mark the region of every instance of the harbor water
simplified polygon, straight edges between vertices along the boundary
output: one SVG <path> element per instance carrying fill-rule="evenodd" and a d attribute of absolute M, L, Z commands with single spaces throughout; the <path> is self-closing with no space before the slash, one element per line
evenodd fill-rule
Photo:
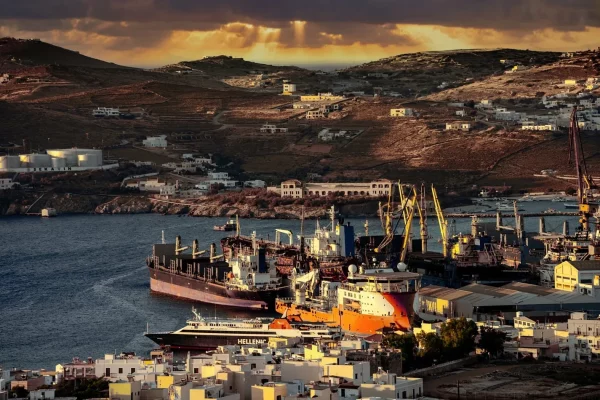
<path fill-rule="evenodd" d="M 226 218 L 198 218 L 145 214 L 133 215 L 98 216 L 94 215 L 66 216 L 50 219 L 27 217 L 0 218 L 0 274 L 0 365 L 6 368 L 54 368 L 56 364 L 68 362 L 74 357 L 100 357 L 106 353 L 129 351 L 144 354 L 156 346 L 144 336 L 147 325 L 151 331 L 165 331 L 180 328 L 190 316 L 192 303 L 150 293 L 145 258 L 151 254 L 152 244 L 160 242 L 162 230 L 168 243 L 180 234 L 184 245 L 191 245 L 193 239 L 199 239 L 200 247 L 205 249 L 229 233 L 212 231 L 212 225 L 226 223 Z M 300 222 L 296 220 L 241 220 L 242 234 L 257 233 L 257 237 L 274 239 L 275 228 L 289 229 L 296 235 L 300 233 Z M 258 314 L 227 308 L 195 304 L 205 316 L 223 316 L 240 317 Z M 437 220 L 429 218 L 430 250 L 441 250 Z M 564 217 L 547 217 L 546 223 L 547 230 L 560 230 Z M 470 232 L 470 219 L 456 219 L 456 232 Z M 364 234 L 365 219 L 345 219 L 354 226 L 357 234 Z M 381 234 L 381 227 L 379 219 L 369 219 L 369 234 Z M 526 230 L 537 231 L 538 218 L 526 219 Z M 304 229 L 307 236 L 314 231 L 316 221 L 306 221 Z M 524 203 L 523 208 L 542 207 L 537 202 Z M 414 220 L 413 233 L 418 236 L 418 221 Z M 577 218 L 569 217 L 570 226 L 574 229 Z M 320 221 L 322 227 L 329 221 Z"/>

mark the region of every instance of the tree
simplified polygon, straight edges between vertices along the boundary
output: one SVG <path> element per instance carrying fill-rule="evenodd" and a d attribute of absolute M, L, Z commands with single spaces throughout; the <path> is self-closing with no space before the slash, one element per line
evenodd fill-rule
<path fill-rule="evenodd" d="M 475 349 L 475 338 L 478 333 L 477 325 L 471 320 L 470 321 L 463 317 L 455 319 L 450 319 L 442 325 L 440 334 L 445 351 L 445 355 L 451 360 L 461 358 L 467 355 Z"/>
<path fill-rule="evenodd" d="M 9 396 L 9 398 L 17 397 L 18 398 L 27 398 L 29 394 L 29 392 L 22 386 L 18 386 L 16 387 L 10 391 Z"/>
<path fill-rule="evenodd" d="M 575 188 L 571 187 L 565 190 L 565 194 L 569 196 L 573 196 L 577 194 L 577 190 Z"/>
<path fill-rule="evenodd" d="M 432 364 L 436 361 L 438 362 L 442 359 L 444 351 L 444 347 L 443 342 L 440 336 L 433 332 L 428 333 L 420 333 L 417 337 L 421 349 L 419 352 L 419 356 L 423 358 L 426 363 Z"/>
<path fill-rule="evenodd" d="M 397 349 L 401 350 L 403 366 L 403 370 L 410 370 L 414 366 L 415 358 L 415 351 L 417 342 L 414 335 L 410 334 L 399 335 L 394 333 L 395 334 L 386 335 L 383 340 L 383 346 L 389 348 Z"/>
<path fill-rule="evenodd" d="M 507 334 L 503 332 L 487 327 L 480 327 L 480 339 L 477 347 L 487 352 L 490 356 L 495 357 L 503 353 L 504 348 L 504 344 L 507 340 Z"/>

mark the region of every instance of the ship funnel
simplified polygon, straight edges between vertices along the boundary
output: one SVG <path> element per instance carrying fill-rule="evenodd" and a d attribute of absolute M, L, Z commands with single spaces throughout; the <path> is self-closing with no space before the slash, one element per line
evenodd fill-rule
<path fill-rule="evenodd" d="M 545 233 L 545 221 L 544 217 L 540 217 L 539 222 L 539 234 L 542 235 Z"/>
<path fill-rule="evenodd" d="M 564 236 L 568 236 L 569 234 L 569 224 L 567 220 L 565 220 L 563 224 L 563 234 Z"/>

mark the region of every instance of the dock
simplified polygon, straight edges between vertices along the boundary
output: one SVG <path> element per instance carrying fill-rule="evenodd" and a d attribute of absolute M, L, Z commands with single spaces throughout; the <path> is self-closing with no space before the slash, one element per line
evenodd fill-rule
<path fill-rule="evenodd" d="M 555 211 L 557 212 L 548 212 L 526 213 L 519 213 L 519 216 L 526 217 L 535 217 L 558 216 L 564 216 L 575 217 L 580 214 L 577 212 Z M 448 218 L 472 218 L 473 216 L 481 218 L 496 218 L 496 213 L 449 213 L 444 215 Z M 502 213 L 502 218 L 514 218 L 514 213 Z"/>

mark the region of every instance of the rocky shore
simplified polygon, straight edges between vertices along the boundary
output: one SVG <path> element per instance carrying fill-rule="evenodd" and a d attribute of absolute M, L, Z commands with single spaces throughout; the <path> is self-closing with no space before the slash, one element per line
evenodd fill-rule
<path fill-rule="evenodd" d="M 209 197 L 199 200 L 164 200 L 138 195 L 91 195 L 57 194 L 46 194 L 40 199 L 41 194 L 6 200 L 0 204 L 0 216 L 23 215 L 29 213 L 39 213 L 42 208 L 55 208 L 59 214 L 125 214 L 158 213 L 168 215 L 185 215 L 201 217 L 225 217 L 237 215 L 243 218 L 282 219 L 300 219 L 303 212 L 306 219 L 327 217 L 328 206 L 308 206 L 296 204 L 287 204 L 262 207 L 245 203 L 224 203 L 220 197 Z M 337 204 L 333 199 L 330 205 L 335 205 L 342 215 L 350 217 L 373 217 L 377 215 L 378 201 L 365 199 L 365 201 L 351 204 Z"/>

